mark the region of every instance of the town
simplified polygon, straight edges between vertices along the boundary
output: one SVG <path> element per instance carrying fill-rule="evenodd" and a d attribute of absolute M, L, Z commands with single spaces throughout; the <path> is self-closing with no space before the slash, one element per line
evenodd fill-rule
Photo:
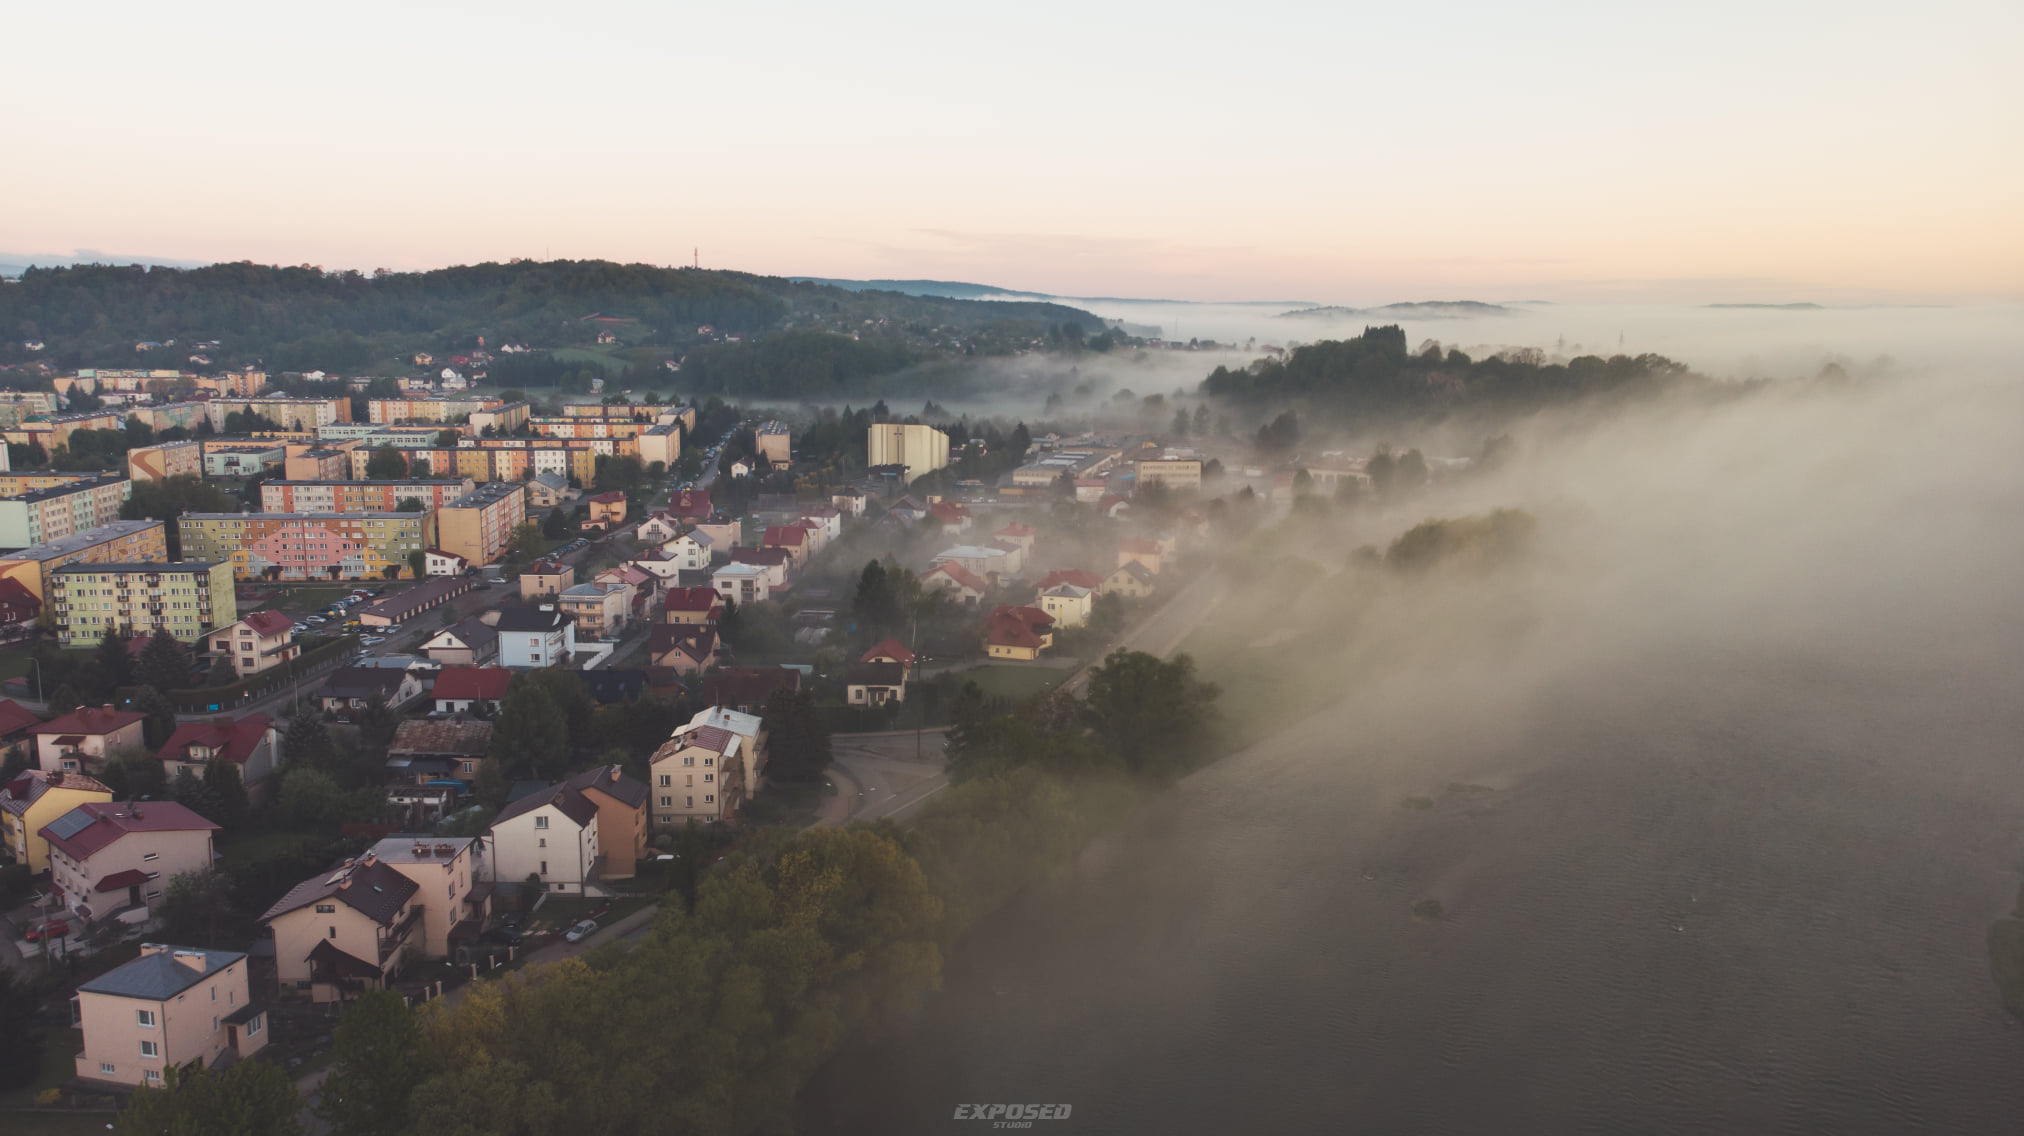
<path fill-rule="evenodd" d="M 1168 653 L 1203 609 L 1224 547 L 1265 517 L 1335 504 L 1467 466 L 1401 454 L 1300 456 L 1290 443 L 1211 434 L 1203 408 L 1155 428 L 1031 433 L 1024 423 L 898 417 L 883 409 L 750 413 L 721 402 L 483 392 L 482 351 L 383 397 L 328 374 L 284 376 L 292 394 L 271 394 L 263 372 L 78 371 L 37 390 L 0 391 L 9 469 L 0 475 L 0 652 L 6 927 L 0 946 L 15 982 L 69 997 L 71 1028 L 43 1032 L 41 1096 L 74 1104 L 118 1100 L 193 1064 L 219 1069 L 257 1053 L 315 1094 L 336 1013 L 376 990 L 416 1006 L 645 932 L 669 893 L 691 897 L 707 866 L 770 832 L 906 819 L 950 784 L 951 727 L 1084 687 L 1114 649 Z"/>

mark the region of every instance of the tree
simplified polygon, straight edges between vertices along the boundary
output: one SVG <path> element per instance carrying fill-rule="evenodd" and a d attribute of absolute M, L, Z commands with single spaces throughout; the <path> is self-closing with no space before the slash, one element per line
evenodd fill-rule
<path fill-rule="evenodd" d="M 1124 760 L 1131 772 L 1166 780 L 1183 773 L 1200 750 L 1212 703 L 1221 694 L 1218 686 L 1196 680 L 1192 656 L 1182 653 L 1167 661 L 1146 653 L 1120 649 L 1107 656 L 1103 664 L 1091 671 L 1087 688 L 1087 713 L 1097 736 Z"/>
<path fill-rule="evenodd" d="M 397 504 L 396 511 L 401 512 L 424 512 L 426 507 L 421 498 L 417 496 L 408 496 L 400 499 Z"/>
<path fill-rule="evenodd" d="M 162 691 L 188 688 L 192 659 L 190 650 L 166 630 L 156 630 L 142 651 L 135 677 L 140 683 Z"/>
<path fill-rule="evenodd" d="M 214 758 L 205 765 L 202 784 L 207 796 L 215 802 L 216 814 L 204 814 L 227 830 L 235 830 L 244 823 L 251 805 L 237 763 L 221 758 Z"/>
<path fill-rule="evenodd" d="M 433 1071 L 432 1055 L 424 1045 L 421 1027 L 400 993 L 382 989 L 362 992 L 345 1011 L 334 1033 L 330 1070 L 313 1111 L 340 1136 L 378 1136 L 407 1129 L 412 1093 Z"/>
<path fill-rule="evenodd" d="M 501 763 L 496 760 L 484 760 L 479 763 L 473 786 L 473 795 L 479 804 L 495 812 L 504 804 L 510 788 L 501 771 Z"/>
<path fill-rule="evenodd" d="M 154 686 L 147 685 L 137 688 L 132 697 L 132 708 L 148 716 L 144 726 L 144 740 L 149 747 L 158 748 L 166 743 L 177 727 L 175 704 Z"/>
<path fill-rule="evenodd" d="M 106 681 L 113 687 L 122 687 L 132 685 L 135 678 L 134 662 L 128 648 L 129 638 L 120 632 L 115 625 L 109 623 L 101 640 L 95 650 L 95 658 Z"/>
<path fill-rule="evenodd" d="M 550 510 L 542 522 L 540 528 L 541 535 L 548 540 L 561 541 L 568 537 L 570 530 L 569 522 L 565 511 L 559 507 Z"/>
<path fill-rule="evenodd" d="M 670 852 L 674 856 L 668 882 L 670 889 L 681 896 L 685 907 L 693 909 L 698 887 L 714 847 L 713 843 L 701 825 L 691 818 L 675 836 Z"/>
<path fill-rule="evenodd" d="M 418 579 L 425 575 L 427 551 L 418 549 L 410 551 L 407 560 L 412 576 Z"/>
<path fill-rule="evenodd" d="M 342 822 L 348 812 L 348 802 L 334 777 L 320 769 L 296 766 L 282 776 L 279 798 L 280 813 L 293 825 L 307 829 L 320 829 L 332 827 Z"/>
<path fill-rule="evenodd" d="M 287 1075 L 279 1065 L 263 1061 L 239 1061 L 220 1073 L 201 1065 L 168 1066 L 161 1088 L 140 1087 L 117 1117 L 115 1131 L 130 1136 L 301 1136 L 303 1130 L 298 1114 L 301 1103 Z"/>
<path fill-rule="evenodd" d="M 47 701 L 48 711 L 53 718 L 69 714 L 79 708 L 82 701 L 76 689 L 67 682 L 58 685 L 50 694 Z"/>
<path fill-rule="evenodd" d="M 436 440 L 436 446 L 440 449 L 453 449 L 458 446 L 461 436 L 460 432 L 451 428 L 439 431 Z"/>
<path fill-rule="evenodd" d="M 831 761 L 831 740 L 826 721 L 811 692 L 805 689 L 791 692 L 783 690 L 773 692 L 764 708 L 763 720 L 768 732 L 768 772 L 782 780 L 806 782 L 816 780 Z"/>
<path fill-rule="evenodd" d="M 389 443 L 380 446 L 374 450 L 366 465 L 366 479 L 371 480 L 403 480 L 409 476 L 408 462 L 399 450 Z"/>
<path fill-rule="evenodd" d="M 0 967 L 0 1092 L 21 1089 L 34 1084 L 40 1071 L 44 1034 L 37 1020 L 35 991 L 31 983 L 16 983 L 16 971 Z"/>
<path fill-rule="evenodd" d="M 179 769 L 168 787 L 173 800 L 210 821 L 223 825 L 221 818 L 222 806 L 210 788 L 186 765 Z"/>
<path fill-rule="evenodd" d="M 555 778 L 567 770 L 569 741 L 567 721 L 543 688 L 525 674 L 516 674 L 510 683 L 490 743 L 489 756 L 497 761 L 503 775 L 512 778 Z"/>
<path fill-rule="evenodd" d="M 336 767 L 336 749 L 323 718 L 312 701 L 300 704 L 289 719 L 283 745 L 285 758 L 290 764 L 330 772 Z"/>
<path fill-rule="evenodd" d="M 165 890 L 161 908 L 162 941 L 211 948 L 221 948 L 243 940 L 240 932 L 251 932 L 252 919 L 238 909 L 231 879 L 208 867 L 198 872 L 180 873 L 171 877 Z"/>
<path fill-rule="evenodd" d="M 507 548 L 508 557 L 517 560 L 532 560 L 537 559 L 546 552 L 548 546 L 539 526 L 530 522 L 524 522 L 513 529 Z"/>
<path fill-rule="evenodd" d="M 400 715 L 389 706 L 379 692 L 375 691 L 368 697 L 367 704 L 359 714 L 357 722 L 362 750 L 382 754 L 390 744 L 400 724 Z"/>

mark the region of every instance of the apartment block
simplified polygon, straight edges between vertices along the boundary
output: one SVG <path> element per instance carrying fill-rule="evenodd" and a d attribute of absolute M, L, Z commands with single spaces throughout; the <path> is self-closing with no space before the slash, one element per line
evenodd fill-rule
<path fill-rule="evenodd" d="M 949 439 L 947 434 L 931 426 L 916 424 L 879 423 L 868 427 L 867 466 L 905 465 L 905 479 L 910 482 L 929 472 L 946 467 L 949 463 Z"/>
<path fill-rule="evenodd" d="M 755 431 L 755 452 L 774 465 L 784 467 L 792 463 L 791 434 L 787 425 L 776 420 L 771 420 L 759 426 Z"/>
<path fill-rule="evenodd" d="M 394 424 L 406 422 L 455 423 L 475 413 L 492 410 L 505 406 L 500 398 L 475 396 L 464 398 L 430 397 L 368 400 L 369 421 L 378 424 Z"/>
<path fill-rule="evenodd" d="M 0 548 L 25 548 L 66 537 L 119 520 L 119 511 L 131 492 L 131 482 L 120 474 L 60 475 L 9 473 L 0 476 Z M 26 488 L 41 481 L 44 487 Z"/>
<path fill-rule="evenodd" d="M 233 439 L 207 439 L 202 442 L 204 473 L 206 477 L 249 477 L 261 475 L 284 465 L 286 451 L 284 442 L 258 439 L 237 438 Z"/>
<path fill-rule="evenodd" d="M 469 478 L 453 480 L 395 480 L 373 481 L 331 480 L 285 480 L 264 482 L 261 487 L 263 512 L 395 512 L 403 500 L 419 498 L 425 509 L 437 509 L 472 492 L 475 484 Z"/>
<path fill-rule="evenodd" d="M 350 402 L 348 397 L 320 398 L 259 397 L 235 397 L 212 398 L 207 405 L 214 431 L 224 431 L 227 414 L 255 412 L 288 430 L 312 432 L 322 425 L 350 421 Z"/>
<path fill-rule="evenodd" d="M 651 423 L 638 421 L 629 413 L 616 413 L 609 416 L 598 417 L 586 416 L 538 417 L 529 419 L 528 425 L 536 435 L 544 437 L 579 439 L 604 438 L 635 438 L 650 427 Z"/>
<path fill-rule="evenodd" d="M 167 561 L 166 525 L 159 520 L 117 521 L 0 556 L 0 580 L 16 580 L 39 599 L 47 600 L 46 590 L 49 573 L 67 565 L 85 563 Z"/>
<path fill-rule="evenodd" d="M 196 433 L 200 423 L 209 420 L 208 403 L 191 401 L 152 405 L 135 406 L 128 411 L 128 420 L 137 420 L 145 424 L 158 433 L 173 428 L 180 428 Z"/>
<path fill-rule="evenodd" d="M 202 446 L 197 440 L 183 440 L 128 450 L 126 469 L 131 480 L 159 480 L 179 475 L 203 476 Z"/>
<path fill-rule="evenodd" d="M 679 423 L 660 423 L 643 430 L 638 437 L 639 457 L 645 466 L 659 461 L 665 468 L 672 468 L 680 458 L 682 447 L 682 432 Z"/>
<path fill-rule="evenodd" d="M 194 643 L 214 629 L 238 620 L 230 564 L 219 560 L 188 560 L 164 563 L 94 563 L 66 565 L 50 574 L 48 602 L 62 646 L 92 646 L 104 638 L 107 627 L 117 627 L 124 635 L 149 635 L 166 629 L 180 641 Z"/>
<path fill-rule="evenodd" d="M 438 507 L 436 516 L 437 548 L 464 558 L 468 563 L 478 565 L 494 563 L 502 556 L 515 527 L 526 521 L 525 492 L 519 482 L 490 482 Z"/>
<path fill-rule="evenodd" d="M 188 514 L 178 519 L 183 554 L 226 561 L 237 578 L 281 580 L 394 578 L 411 572 L 408 554 L 436 546 L 434 512 L 291 512 L 248 514 Z"/>

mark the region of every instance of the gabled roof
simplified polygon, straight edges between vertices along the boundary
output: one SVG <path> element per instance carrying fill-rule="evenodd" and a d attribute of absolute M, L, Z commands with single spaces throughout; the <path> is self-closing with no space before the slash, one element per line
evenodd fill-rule
<path fill-rule="evenodd" d="M 623 491 L 613 491 L 592 495 L 588 500 L 593 503 L 604 504 L 623 503 L 627 497 Z"/>
<path fill-rule="evenodd" d="M 79 985 L 78 992 L 126 997 L 155 1002 L 167 1001 L 246 957 L 243 953 L 143 943 L 144 955 Z"/>
<path fill-rule="evenodd" d="M 419 889 L 419 885 L 394 868 L 369 855 L 312 877 L 295 886 L 259 918 L 263 923 L 311 904 L 334 899 L 360 912 L 382 926 L 391 926 L 401 909 Z"/>
<path fill-rule="evenodd" d="M 686 748 L 700 748 L 721 754 L 735 751 L 740 736 L 720 727 L 706 725 L 685 729 L 674 736 Z"/>
<path fill-rule="evenodd" d="M 41 599 L 37 597 L 18 580 L 11 578 L 0 579 L 0 609 L 22 609 L 31 614 L 43 606 Z"/>
<path fill-rule="evenodd" d="M 710 534 L 699 529 L 692 529 L 689 531 L 681 534 L 672 539 L 676 541 L 687 539 L 692 541 L 701 548 L 708 549 L 717 542 Z"/>
<path fill-rule="evenodd" d="M 924 575 L 923 580 L 939 575 L 945 576 L 965 588 L 981 594 L 988 591 L 990 586 L 987 582 L 956 562 L 950 561 L 937 564 Z"/>
<path fill-rule="evenodd" d="M 268 637 L 284 633 L 294 626 L 294 622 L 287 614 L 277 611 L 258 611 L 245 615 L 241 621 L 261 636 Z"/>
<path fill-rule="evenodd" d="M 698 663 L 706 662 L 715 652 L 717 640 L 717 628 L 710 624 L 678 624 L 656 623 L 650 627 L 649 651 L 652 657 L 661 658 L 669 651 L 678 649 Z"/>
<path fill-rule="evenodd" d="M 704 698 L 712 704 L 730 706 L 761 706 L 775 690 L 796 691 L 800 689 L 801 673 L 790 667 L 726 667 L 704 676 Z"/>
<path fill-rule="evenodd" d="M 1034 536 L 1036 531 L 1033 527 L 1020 522 L 1013 522 L 993 531 L 992 536 L 1015 538 L 1022 538 Z"/>
<path fill-rule="evenodd" d="M 498 635 L 497 629 L 484 623 L 482 617 L 474 615 L 466 618 L 451 627 L 438 632 L 423 644 L 422 650 L 441 649 L 454 649 L 458 644 L 478 655 L 484 654 L 496 643 Z"/>
<path fill-rule="evenodd" d="M 502 667 L 446 667 L 438 673 L 433 690 L 433 697 L 438 700 L 502 700 L 512 676 L 512 671 Z"/>
<path fill-rule="evenodd" d="M 506 805 L 493 821 L 493 827 L 519 816 L 532 812 L 545 806 L 552 805 L 580 828 L 590 823 L 597 815 L 596 806 L 586 799 L 580 791 L 565 784 L 543 791 L 532 793 Z"/>
<path fill-rule="evenodd" d="M 762 546 L 777 546 L 787 548 L 803 547 L 809 530 L 796 525 L 767 526 L 762 537 Z"/>
<path fill-rule="evenodd" d="M 71 735 L 98 736 L 112 733 L 146 719 L 146 714 L 101 707 L 86 707 L 30 728 L 33 735 Z"/>
<path fill-rule="evenodd" d="M 586 770 L 562 782 L 564 786 L 585 794 L 600 793 L 626 806 L 637 809 L 646 805 L 650 790 L 645 783 L 627 776 L 619 765 L 605 765 Z"/>
<path fill-rule="evenodd" d="M 760 716 L 721 706 L 712 706 L 696 713 L 688 724 L 689 728 L 711 726 L 749 738 L 756 738 L 763 726 L 763 720 Z"/>
<path fill-rule="evenodd" d="M 568 480 L 565 475 L 551 471 L 537 474 L 530 480 L 539 483 L 551 491 L 560 491 L 568 489 Z"/>
<path fill-rule="evenodd" d="M 41 723 L 41 719 L 25 707 L 11 700 L 0 699 L 0 738 L 10 737 L 31 729 Z"/>
<path fill-rule="evenodd" d="M 111 790 L 101 782 L 81 773 L 60 771 L 52 772 L 31 768 L 23 771 L 0 788 L 0 810 L 22 817 L 30 806 L 51 790 L 63 789 L 111 794 Z"/>
<path fill-rule="evenodd" d="M 1111 573 L 1111 579 L 1120 576 L 1129 576 L 1144 583 L 1150 584 L 1155 581 L 1154 573 L 1141 562 L 1135 559 L 1128 562 Z"/>
<path fill-rule="evenodd" d="M 1071 584 L 1058 584 L 1053 587 L 1042 589 L 1040 594 L 1065 598 L 1082 598 L 1092 594 L 1093 589 Z"/>
<path fill-rule="evenodd" d="M 860 662 L 870 662 L 881 657 L 891 658 L 903 665 L 910 666 L 915 662 L 916 657 L 914 653 L 896 640 L 887 638 L 867 649 L 860 657 Z"/>
<path fill-rule="evenodd" d="M 710 587 L 677 587 L 669 590 L 663 607 L 665 611 L 706 612 L 721 607 L 723 602 L 721 597 Z"/>
<path fill-rule="evenodd" d="M 174 802 L 86 802 L 45 826 L 39 833 L 55 848 L 74 860 L 82 861 L 130 833 L 173 831 L 216 831 L 219 826 L 184 806 Z"/>
<path fill-rule="evenodd" d="M 961 503 L 944 500 L 936 503 L 928 507 L 928 514 L 937 520 L 946 523 L 956 522 L 971 517 L 970 511 Z"/>
<path fill-rule="evenodd" d="M 1001 605 L 992 612 L 986 623 L 987 640 L 991 645 L 1030 648 L 1039 648 L 1045 645 L 1041 636 L 1051 629 L 1054 619 L 1044 612 L 1029 606 Z"/>
<path fill-rule="evenodd" d="M 212 759 L 223 759 L 243 766 L 264 741 L 273 721 L 267 714 L 255 712 L 238 719 L 222 716 L 209 721 L 181 723 L 154 756 L 163 761 L 197 761 L 188 751 L 194 746 L 210 749 Z"/>
<path fill-rule="evenodd" d="M 770 567 L 787 564 L 792 556 L 784 547 L 760 547 L 734 546 L 730 553 L 732 565 L 741 564 Z"/>
<path fill-rule="evenodd" d="M 1094 589 L 1101 587 L 1104 577 L 1093 571 L 1081 569 L 1067 569 L 1050 572 L 1038 582 L 1037 588 L 1043 591 L 1054 586 L 1065 584 Z"/>
<path fill-rule="evenodd" d="M 400 723 L 388 748 L 389 755 L 451 755 L 465 758 L 486 756 L 495 729 L 492 722 L 475 720 L 409 719 Z"/>
<path fill-rule="evenodd" d="M 689 489 L 679 490 L 672 494 L 667 512 L 678 517 L 707 517 L 713 513 L 711 498 L 707 490 Z"/>

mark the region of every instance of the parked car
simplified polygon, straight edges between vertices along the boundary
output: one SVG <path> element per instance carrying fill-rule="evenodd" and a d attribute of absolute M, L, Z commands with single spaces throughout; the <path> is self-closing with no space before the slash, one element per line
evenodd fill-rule
<path fill-rule="evenodd" d="M 594 920 L 585 919 L 570 927 L 564 937 L 567 942 L 574 943 L 579 941 L 596 931 L 599 927 Z"/>
<path fill-rule="evenodd" d="M 503 577 L 494 577 L 488 580 L 488 584 L 504 584 L 508 581 Z"/>
<path fill-rule="evenodd" d="M 360 643 L 369 646 L 380 644 L 386 641 L 386 637 L 377 635 L 361 636 Z"/>
<path fill-rule="evenodd" d="M 63 920 L 49 920 L 30 929 L 25 935 L 26 941 L 37 942 L 47 939 L 61 937 L 69 934 L 70 930 L 67 922 Z"/>

